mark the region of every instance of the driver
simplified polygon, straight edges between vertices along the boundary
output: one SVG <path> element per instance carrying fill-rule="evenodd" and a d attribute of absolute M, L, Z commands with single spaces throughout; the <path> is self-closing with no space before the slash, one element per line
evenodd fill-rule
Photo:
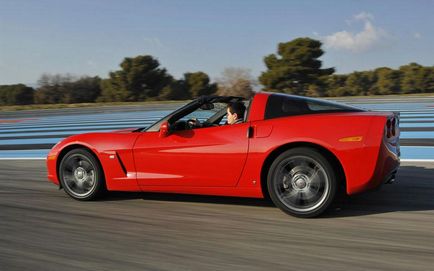
<path fill-rule="evenodd" d="M 230 124 L 228 125 L 243 123 L 244 121 L 244 116 L 246 109 L 244 103 L 237 101 L 229 104 L 228 103 L 227 110 L 227 120 L 226 124 Z M 198 128 L 203 127 L 203 124 L 196 118 L 194 118 L 187 121 L 188 125 L 189 123 L 190 128 Z"/>
<path fill-rule="evenodd" d="M 244 114 L 246 109 L 245 104 L 239 101 L 237 101 L 229 104 L 228 103 L 227 112 L 227 123 L 230 124 L 238 124 L 243 122 L 244 120 Z"/>

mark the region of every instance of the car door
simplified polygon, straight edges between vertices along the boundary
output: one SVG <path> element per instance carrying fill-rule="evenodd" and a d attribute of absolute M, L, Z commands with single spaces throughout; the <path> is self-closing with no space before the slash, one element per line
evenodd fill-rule
<path fill-rule="evenodd" d="M 186 186 L 209 187 L 236 186 L 245 163 L 248 150 L 248 141 L 247 134 L 249 127 L 249 123 L 242 123 L 231 125 L 227 125 L 171 132 L 167 137 L 160 137 L 158 132 L 143 132 L 136 141 L 134 148 L 134 155 L 137 173 L 138 185 L 143 186 Z"/>

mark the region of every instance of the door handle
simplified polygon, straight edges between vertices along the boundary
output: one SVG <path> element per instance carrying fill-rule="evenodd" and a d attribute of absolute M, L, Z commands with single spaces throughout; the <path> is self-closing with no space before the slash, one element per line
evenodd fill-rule
<path fill-rule="evenodd" d="M 254 131 L 253 127 L 249 126 L 251 127 L 248 127 L 247 132 L 247 138 L 253 138 L 254 132 Z"/>

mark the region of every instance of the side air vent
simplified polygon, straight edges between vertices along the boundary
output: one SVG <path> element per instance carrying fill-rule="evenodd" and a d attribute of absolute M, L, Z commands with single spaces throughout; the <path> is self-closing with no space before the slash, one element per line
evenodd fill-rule
<path fill-rule="evenodd" d="M 116 151 L 116 156 L 123 171 L 125 175 L 127 175 L 127 171 L 118 153 Z"/>

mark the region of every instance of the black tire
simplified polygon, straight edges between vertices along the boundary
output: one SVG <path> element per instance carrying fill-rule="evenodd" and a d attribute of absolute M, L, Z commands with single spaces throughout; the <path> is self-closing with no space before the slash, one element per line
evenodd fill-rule
<path fill-rule="evenodd" d="M 85 149 L 78 148 L 70 151 L 63 157 L 59 166 L 59 178 L 63 188 L 68 195 L 77 200 L 89 201 L 98 198 L 105 190 L 105 184 L 103 171 L 100 164 L 91 152 Z"/>
<path fill-rule="evenodd" d="M 319 216 L 328 208 L 335 198 L 339 178 L 337 172 L 324 156 L 315 149 L 306 147 L 298 147 L 284 152 L 277 157 L 272 164 L 268 172 L 267 181 L 267 187 L 271 198 L 275 205 L 285 212 L 293 216 L 306 218 Z"/>

